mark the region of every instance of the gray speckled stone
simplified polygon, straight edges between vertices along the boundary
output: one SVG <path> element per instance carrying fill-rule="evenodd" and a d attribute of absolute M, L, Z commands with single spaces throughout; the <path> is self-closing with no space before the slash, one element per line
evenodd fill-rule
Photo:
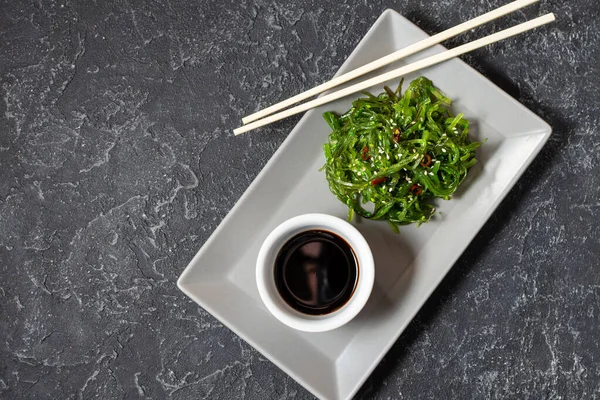
<path fill-rule="evenodd" d="M 0 14 L 0 399 L 42 398 L 311 399 L 311 395 L 176 289 L 176 278 L 273 153 L 298 119 L 293 118 L 236 139 L 230 133 L 243 115 L 328 79 L 384 9 L 395 8 L 432 34 L 504 3 L 500 0 L 362 1 L 357 0 L 284 2 L 277 0 L 211 1 L 2 1 Z M 600 168 L 599 147 L 600 6 L 598 2 L 548 0 L 452 41 L 457 43 L 551 10 L 559 17 L 552 26 L 465 56 L 465 60 L 554 126 L 548 144 L 362 389 L 357 398 L 598 398 L 600 391 L 598 328 L 600 324 Z"/>

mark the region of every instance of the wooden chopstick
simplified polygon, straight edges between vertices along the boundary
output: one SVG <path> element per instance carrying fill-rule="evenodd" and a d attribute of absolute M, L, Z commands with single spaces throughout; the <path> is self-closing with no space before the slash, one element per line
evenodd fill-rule
<path fill-rule="evenodd" d="M 297 95 L 252 114 L 242 118 L 243 125 L 257 120 L 313 96 L 379 68 L 418 52 L 449 39 L 457 35 L 527 6 L 540 0 L 517 0 L 444 31 L 376 60 Z"/>
<path fill-rule="evenodd" d="M 555 16 L 552 12 L 548 14 L 471 42 L 426 58 L 348 87 L 289 109 L 235 129 L 233 134 L 238 135 L 313 108 L 319 106 L 382 83 L 433 65 L 499 41 L 519 34 L 551 22 L 555 20 Z"/>

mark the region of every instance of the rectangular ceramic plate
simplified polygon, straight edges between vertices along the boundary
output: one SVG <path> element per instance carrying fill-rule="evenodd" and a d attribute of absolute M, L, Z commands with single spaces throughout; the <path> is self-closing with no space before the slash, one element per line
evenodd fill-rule
<path fill-rule="evenodd" d="M 177 283 L 181 290 L 316 396 L 323 399 L 347 399 L 352 397 L 408 324 L 548 139 L 551 129 L 547 124 L 459 59 L 454 59 L 420 72 L 453 99 L 454 112 L 462 112 L 473 122 L 472 139 L 489 139 L 478 152 L 479 163 L 470 171 L 469 177 L 451 201 L 439 201 L 437 205 L 441 215 L 421 227 L 403 227 L 399 235 L 394 234 L 385 222 L 368 221 L 355 224 L 372 247 L 376 264 L 376 283 L 368 303 L 358 316 L 344 327 L 325 333 L 305 333 L 293 330 L 276 320 L 261 303 L 255 282 L 255 261 L 260 245 L 271 230 L 286 219 L 303 213 L 320 212 L 346 218 L 348 210 L 330 192 L 323 173 L 318 170 L 323 164 L 322 144 L 326 141 L 329 129 L 320 115 L 327 110 L 342 112 L 349 108 L 355 95 L 307 112 L 259 175 L 184 271 Z M 424 32 L 396 12 L 387 9 L 379 18 L 338 72 L 344 73 L 427 37 Z M 444 50 L 441 45 L 404 60 L 404 64 Z M 399 81 L 388 82 L 389 87 L 395 87 Z M 371 90 L 378 94 L 383 87 L 376 87 Z M 407 82 L 418 75 L 408 75 Z"/>

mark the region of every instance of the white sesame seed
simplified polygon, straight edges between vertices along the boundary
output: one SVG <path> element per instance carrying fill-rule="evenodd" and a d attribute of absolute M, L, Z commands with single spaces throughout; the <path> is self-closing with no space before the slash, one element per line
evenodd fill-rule
<path fill-rule="evenodd" d="M 386 154 L 387 160 L 391 159 L 390 158 L 389 154 Z"/>
<path fill-rule="evenodd" d="M 389 192 L 392 192 L 393 190 L 393 189 L 391 186 L 389 189 Z"/>
<path fill-rule="evenodd" d="M 442 152 L 446 153 L 446 149 L 444 148 L 442 148 Z"/>

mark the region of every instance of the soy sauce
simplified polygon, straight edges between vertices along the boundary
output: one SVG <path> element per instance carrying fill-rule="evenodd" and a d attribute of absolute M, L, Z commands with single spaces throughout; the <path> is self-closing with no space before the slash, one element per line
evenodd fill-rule
<path fill-rule="evenodd" d="M 313 315 L 321 315 L 331 313 L 343 306 L 353 295 L 359 272 L 359 267 L 353 249 L 343 238 L 330 232 L 321 230 L 310 230 L 295 235 L 284 244 L 278 254 L 275 261 L 275 283 L 280 296 L 293 308 L 303 313 Z"/>

